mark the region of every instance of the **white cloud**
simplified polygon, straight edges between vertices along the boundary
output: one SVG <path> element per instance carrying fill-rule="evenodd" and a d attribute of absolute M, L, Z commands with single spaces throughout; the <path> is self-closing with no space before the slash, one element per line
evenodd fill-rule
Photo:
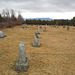
<path fill-rule="evenodd" d="M 44 17 L 46 17 L 58 19 L 65 19 L 74 17 L 75 15 L 74 16 L 75 10 L 75 0 L 0 0 L 0 11 L 2 11 L 2 9 L 8 8 L 9 9 L 13 9 L 17 12 L 21 12 L 23 16 L 23 17 L 28 18 Z"/>
<path fill-rule="evenodd" d="M 67 12 L 71 11 L 71 12 L 75 11 L 75 0 L 0 0 L 0 9 L 3 8 L 7 8 L 20 9 L 26 10 L 32 12 L 64 12 L 62 11 Z"/>
<path fill-rule="evenodd" d="M 64 13 L 60 12 L 22 12 L 22 16 L 25 18 L 46 18 L 59 19 L 70 19 L 74 17 L 75 16 L 75 12 L 62 12 Z"/>

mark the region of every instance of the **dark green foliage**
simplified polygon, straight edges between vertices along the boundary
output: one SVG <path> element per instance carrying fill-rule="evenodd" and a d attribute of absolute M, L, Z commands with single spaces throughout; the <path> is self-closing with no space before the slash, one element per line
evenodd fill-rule
<path fill-rule="evenodd" d="M 66 19 L 68 20 L 60 19 L 62 20 L 55 19 L 50 21 L 46 20 L 42 20 L 38 19 L 40 20 L 32 19 L 26 19 L 25 22 L 23 18 L 19 13 L 18 18 L 15 17 L 15 13 L 13 9 L 11 12 L 12 12 L 11 16 L 7 16 L 9 15 L 5 16 L 5 12 L 4 11 L 4 16 L 0 14 L 0 22 L 6 22 L 17 21 L 18 20 L 20 22 L 32 25 L 34 24 L 35 25 L 39 25 L 37 24 L 42 25 L 47 25 L 45 24 L 50 25 L 71 25 L 75 26 L 75 17 L 72 17 L 74 18 L 70 20 Z"/>
<path fill-rule="evenodd" d="M 71 21 L 71 25 L 75 26 L 75 17 L 73 17 L 73 19 Z"/>
<path fill-rule="evenodd" d="M 16 21 L 18 19 L 13 15 L 12 14 L 11 19 L 12 21 Z"/>
<path fill-rule="evenodd" d="M 4 20 L 2 16 L 1 15 L 0 13 L 0 22 L 2 22 Z"/>
<path fill-rule="evenodd" d="M 26 19 L 24 23 L 29 24 L 39 25 L 37 24 L 42 25 L 47 25 L 45 24 L 50 25 L 71 25 L 71 20 L 63 20 L 65 19 L 57 20 L 55 19 L 51 21 L 45 20 L 38 20 L 32 19 L 34 20 L 29 19 L 31 20 L 27 19 Z M 74 22 L 75 22 L 75 21 L 74 20 Z"/>
<path fill-rule="evenodd" d="M 0 22 L 4 22 L 11 21 L 16 21 L 18 19 L 14 16 L 12 16 L 12 17 L 7 19 L 7 17 L 2 17 L 0 13 Z"/>

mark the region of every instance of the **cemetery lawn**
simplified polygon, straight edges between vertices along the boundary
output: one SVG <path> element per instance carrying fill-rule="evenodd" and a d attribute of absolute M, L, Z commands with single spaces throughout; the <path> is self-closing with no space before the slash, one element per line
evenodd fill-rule
<path fill-rule="evenodd" d="M 34 40 L 34 36 L 36 31 L 37 33 L 37 29 L 36 26 L 28 26 L 27 28 L 23 29 L 22 30 L 22 26 L 16 26 L 12 28 L 10 28 L 0 29 L 5 35 L 6 33 L 6 37 L 2 40 L 1 38 L 0 41 L 0 75 L 75 75 L 75 27 L 70 27 L 70 30 L 66 30 L 66 28 L 63 28 L 61 25 L 59 28 L 55 28 L 48 26 L 47 27 L 47 31 L 45 32 L 43 32 L 44 26 L 40 29 L 40 33 L 41 34 L 37 35 L 41 37 L 38 39 L 41 44 L 41 46 L 39 47 L 33 47 L 32 44 Z M 23 72 L 15 71 L 15 65 L 18 59 L 18 47 L 20 42 L 26 42 L 26 56 L 28 56 L 29 60 L 29 67 L 27 72 Z"/>

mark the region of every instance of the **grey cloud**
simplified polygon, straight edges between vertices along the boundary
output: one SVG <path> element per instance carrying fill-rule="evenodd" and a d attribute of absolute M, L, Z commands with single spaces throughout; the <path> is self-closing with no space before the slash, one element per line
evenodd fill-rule
<path fill-rule="evenodd" d="M 3 10 L 1 9 L 6 8 L 11 9 L 12 8 L 16 10 L 20 10 L 34 12 L 66 12 L 75 11 L 74 7 L 75 8 L 74 2 L 75 4 L 75 0 L 0 0 L 0 10 Z"/>

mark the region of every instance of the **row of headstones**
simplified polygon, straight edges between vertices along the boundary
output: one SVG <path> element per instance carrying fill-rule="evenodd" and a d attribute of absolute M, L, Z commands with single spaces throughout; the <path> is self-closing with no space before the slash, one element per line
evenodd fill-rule
<path fill-rule="evenodd" d="M 0 38 L 3 38 L 7 36 L 1 31 L 0 32 Z M 23 25 L 23 27 L 22 28 L 28 27 L 26 26 L 28 25 Z M 45 26 L 43 31 L 46 31 L 46 26 Z M 38 28 L 38 35 L 39 33 L 39 26 Z M 34 34 L 37 36 L 37 33 Z M 41 28 L 42 28 L 41 24 L 40 27 Z"/>
<path fill-rule="evenodd" d="M 26 55 L 26 46 L 25 48 L 26 43 L 25 42 L 21 42 L 23 43 L 20 43 L 19 48 L 19 57 L 17 63 L 16 61 L 15 69 L 19 71 L 27 71 L 27 70 L 29 66 L 28 62 L 29 63 L 28 57 Z M 38 35 L 39 34 L 40 34 L 39 30 L 39 26 L 38 25 L 37 32 L 36 34 L 35 32 L 34 43 L 33 41 L 33 46 L 40 46 L 40 43 L 37 38 L 39 38 Z M 0 32 L 3 36 L 7 36 L 4 34 L 2 34 L 4 33 L 0 31 Z M 43 31 L 46 31 L 46 26 L 45 26 Z M 41 25 L 40 28 L 42 28 Z M 2 37 L 2 36 L 1 35 L 1 37 Z"/>
<path fill-rule="evenodd" d="M 0 38 L 3 38 L 7 36 L 1 31 L 0 32 Z M 24 28 L 28 26 L 24 24 L 22 28 Z M 44 27 L 44 31 L 46 31 L 46 27 Z M 41 28 L 42 28 L 41 24 L 40 27 Z M 38 28 L 38 30 L 39 30 L 39 29 Z"/>
<path fill-rule="evenodd" d="M 37 26 L 37 32 L 35 32 L 34 40 L 33 45 L 33 46 L 37 47 L 40 46 L 40 43 L 37 38 L 41 38 L 37 35 L 40 34 L 39 30 L 39 26 Z M 44 26 L 44 30 L 42 31 L 47 31 L 46 28 L 46 26 Z M 42 28 L 41 24 L 40 27 L 41 28 Z"/>
<path fill-rule="evenodd" d="M 66 28 L 66 26 L 68 31 L 70 28 L 71 27 L 63 25 L 63 28 Z M 59 25 L 52 25 L 55 29 L 56 27 L 59 28 Z M 24 28 L 28 26 L 24 24 L 22 28 Z M 46 31 L 46 26 L 45 26 L 43 31 Z M 41 24 L 40 27 L 41 28 L 42 28 Z"/>
<path fill-rule="evenodd" d="M 70 28 L 71 27 L 63 25 L 63 28 L 67 28 L 68 31 Z M 55 29 L 56 27 L 59 28 L 59 25 L 52 25 Z"/>
<path fill-rule="evenodd" d="M 1 31 L 0 32 L 0 38 L 3 38 L 7 36 Z M 68 31 L 70 28 L 69 26 L 66 26 L 63 25 L 63 29 L 64 28 L 68 27 L 67 28 Z M 28 26 L 24 24 L 22 28 L 24 28 Z M 43 31 L 46 31 L 46 26 L 45 26 Z M 52 25 L 52 26 L 56 28 L 56 25 Z M 40 27 L 41 28 L 42 28 L 41 24 Z M 38 34 L 36 33 L 35 33 L 36 35 Z M 58 27 L 59 27 L 59 26 L 58 25 Z M 38 30 L 39 30 L 39 29 L 38 28 Z"/>
<path fill-rule="evenodd" d="M 28 61 L 29 61 L 27 56 L 26 55 L 26 48 L 25 47 L 26 43 L 22 42 L 21 44 L 20 42 L 19 49 L 19 57 L 17 63 L 16 61 L 15 69 L 19 71 L 27 71 L 27 70 L 29 66 Z M 37 34 L 40 34 L 39 29 L 39 25 L 37 28 L 37 32 L 35 34 L 33 45 L 35 47 L 40 46 L 40 43 L 37 38 L 41 38 L 37 36 L 39 35 Z M 46 26 L 44 29 L 45 32 L 46 28 Z M 42 28 L 41 25 L 40 28 Z"/>
<path fill-rule="evenodd" d="M 71 27 L 63 25 L 63 28 L 66 28 L 66 26 L 68 31 L 70 28 Z"/>
<path fill-rule="evenodd" d="M 41 38 L 37 35 L 40 34 L 39 29 L 39 25 L 37 28 L 37 32 L 35 33 L 33 45 L 35 47 L 39 47 L 40 45 L 40 43 L 37 38 Z"/>
<path fill-rule="evenodd" d="M 3 38 L 7 36 L 2 31 L 0 31 L 0 38 Z M 23 25 L 23 27 L 22 28 L 24 28 L 27 27 L 27 25 Z M 46 31 L 46 26 L 45 26 L 43 31 Z M 70 28 L 69 26 L 67 26 L 67 30 L 69 30 Z M 54 24 L 53 27 L 57 27 Z M 66 28 L 66 26 L 63 26 L 63 28 Z M 34 34 L 37 36 L 37 33 Z M 40 28 L 42 28 L 40 24 Z M 39 29 L 38 30 L 39 30 Z M 38 32 L 39 32 L 39 31 Z"/>
<path fill-rule="evenodd" d="M 27 71 L 27 70 L 29 66 L 28 61 L 29 63 L 28 57 L 26 55 L 26 51 L 25 44 L 27 43 L 22 42 L 21 44 L 20 42 L 19 49 L 19 57 L 17 63 L 16 61 L 15 69 L 19 71 Z M 38 25 L 37 32 L 36 34 L 35 32 L 34 43 L 33 41 L 33 46 L 40 46 L 40 42 L 36 39 L 40 37 L 37 37 L 37 35 L 41 33 L 39 31 L 39 27 Z M 45 26 L 43 31 L 46 31 L 46 26 Z M 1 33 L 5 36 L 2 32 Z M 41 28 L 41 27 L 40 26 L 40 28 Z"/>

